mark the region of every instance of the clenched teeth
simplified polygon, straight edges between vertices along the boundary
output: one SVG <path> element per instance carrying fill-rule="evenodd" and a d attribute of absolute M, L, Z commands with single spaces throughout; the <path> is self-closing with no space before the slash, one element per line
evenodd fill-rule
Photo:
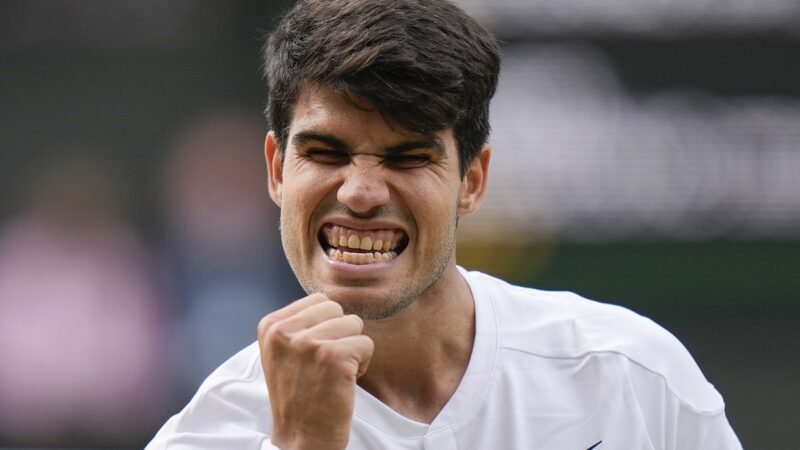
<path fill-rule="evenodd" d="M 404 238 L 404 234 L 398 230 L 386 230 L 366 231 L 354 230 L 339 226 L 327 225 L 323 230 L 326 240 L 329 246 L 343 249 L 345 248 L 368 251 L 370 250 L 387 252 L 391 250 L 395 250 Z"/>
<path fill-rule="evenodd" d="M 332 247 L 347 248 L 366 250 L 383 251 L 385 252 L 395 248 L 397 244 L 393 244 L 391 241 L 378 238 L 373 240 L 368 236 L 360 239 L 355 235 L 350 235 L 349 238 L 344 235 L 340 235 L 338 239 L 330 235 L 327 240 L 329 245 Z"/>
<path fill-rule="evenodd" d="M 331 259 L 352 264 L 366 264 L 389 261 L 395 258 L 402 249 L 398 250 L 398 246 L 403 246 L 407 240 L 405 233 L 398 229 L 364 230 L 356 230 L 337 225 L 326 224 L 321 231 L 321 239 L 328 244 L 327 253 Z"/>
<path fill-rule="evenodd" d="M 331 259 L 357 265 L 368 264 L 392 260 L 398 255 L 394 252 L 378 252 L 358 253 L 343 251 L 334 248 L 328 249 L 328 254 Z"/>

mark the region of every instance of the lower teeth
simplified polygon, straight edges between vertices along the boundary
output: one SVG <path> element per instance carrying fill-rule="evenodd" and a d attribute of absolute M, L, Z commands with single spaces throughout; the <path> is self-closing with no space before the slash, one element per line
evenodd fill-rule
<path fill-rule="evenodd" d="M 358 265 L 368 264 L 380 262 L 389 261 L 396 257 L 396 253 L 392 251 L 388 252 L 377 252 L 365 253 L 345 252 L 331 247 L 328 252 L 330 258 L 334 260 L 348 263 Z"/>

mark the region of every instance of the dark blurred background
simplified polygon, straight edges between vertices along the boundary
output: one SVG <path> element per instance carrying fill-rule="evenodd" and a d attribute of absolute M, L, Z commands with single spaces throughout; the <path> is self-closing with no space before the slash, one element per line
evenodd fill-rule
<path fill-rule="evenodd" d="M 258 317 L 301 295 L 280 251 L 276 210 L 268 198 L 262 157 L 264 88 L 258 71 L 262 36 L 292 1 L 10 1 L 0 2 L 0 447 L 141 448 L 168 416 L 178 411 L 212 368 L 254 339 Z M 728 416 L 746 448 L 790 449 L 800 438 L 796 423 L 800 396 L 800 68 L 800 6 L 795 0 L 625 1 L 464 0 L 459 2 L 503 39 L 504 67 L 492 114 L 494 155 L 487 202 L 476 216 L 461 222 L 459 262 L 532 287 L 574 291 L 595 299 L 623 305 L 650 316 L 680 337 L 726 400 Z"/>

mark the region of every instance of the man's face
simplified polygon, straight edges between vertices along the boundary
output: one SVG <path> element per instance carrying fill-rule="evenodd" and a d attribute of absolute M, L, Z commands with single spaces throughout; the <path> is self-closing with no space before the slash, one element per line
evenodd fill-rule
<path fill-rule="evenodd" d="M 455 267 L 454 252 L 457 217 L 474 209 L 470 174 L 462 181 L 456 144 L 451 129 L 427 135 L 392 128 L 366 101 L 357 107 L 328 88 L 304 88 L 298 99 L 288 136 L 283 164 L 272 133 L 267 137 L 266 150 L 270 174 L 270 194 L 281 208 L 281 237 L 288 261 L 306 292 L 322 292 L 341 304 L 347 312 L 374 320 L 388 317 L 408 306 L 439 279 L 444 271 Z M 462 195 L 464 189 L 471 191 L 466 202 Z"/>

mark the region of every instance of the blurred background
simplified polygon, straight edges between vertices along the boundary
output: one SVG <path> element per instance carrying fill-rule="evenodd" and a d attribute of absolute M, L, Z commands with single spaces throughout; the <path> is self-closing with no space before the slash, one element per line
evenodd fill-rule
<path fill-rule="evenodd" d="M 0 3 L 0 447 L 59 448 L 141 448 L 169 415 L 178 412 L 210 370 L 254 339 L 257 319 L 301 294 L 280 250 L 276 209 L 268 198 L 262 157 L 264 89 L 258 70 L 262 36 L 292 1 L 75 1 L 11 0 Z M 800 5 L 794 0 L 543 1 L 539 0 L 463 0 L 459 3 L 493 30 L 503 42 L 504 66 L 492 113 L 492 169 L 487 200 L 478 215 L 461 222 L 459 262 L 529 286 L 574 291 L 591 298 L 627 306 L 651 317 L 680 337 L 726 400 L 729 418 L 746 448 L 794 449 L 800 435 L 796 425 L 800 394 L 800 83 Z"/>

